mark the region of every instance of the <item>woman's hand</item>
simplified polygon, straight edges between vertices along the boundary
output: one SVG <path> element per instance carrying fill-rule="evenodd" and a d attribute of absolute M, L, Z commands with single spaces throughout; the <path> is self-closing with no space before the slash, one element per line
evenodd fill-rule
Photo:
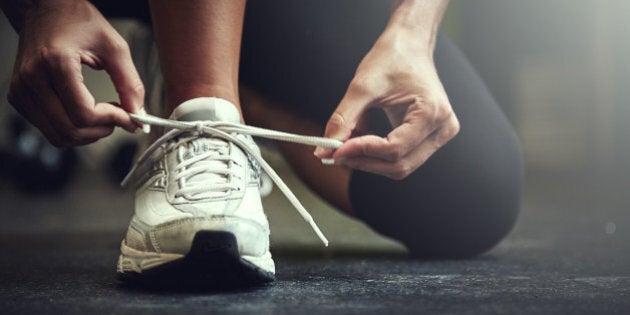
<path fill-rule="evenodd" d="M 429 157 L 458 133 L 460 126 L 437 74 L 432 57 L 433 49 L 432 45 L 418 44 L 412 33 L 390 26 L 362 61 L 345 95 L 330 119 L 326 127 L 325 136 L 343 141 L 343 145 L 334 151 L 328 149 L 318 148 L 314 154 L 319 158 L 334 159 L 335 164 L 344 165 L 351 168 L 382 175 L 398 180 L 403 179 L 423 164 Z M 372 135 L 363 135 L 366 118 L 366 111 L 371 108 L 378 108 L 384 111 L 393 129 L 385 138 Z"/>
<path fill-rule="evenodd" d="M 22 12 L 18 24 L 14 23 L 20 36 L 18 53 L 14 67 L 8 100 L 24 117 L 41 130 L 51 143 L 57 146 L 79 145 L 93 142 L 112 133 L 115 126 L 120 126 L 131 132 L 138 127 L 128 116 L 127 112 L 135 112 L 143 107 L 144 89 L 141 80 L 133 64 L 127 43 L 113 28 L 93 5 L 86 1 L 61 0 L 59 1 L 35 1 Z M 107 70 L 120 97 L 120 104 L 110 103 L 97 103 L 84 84 L 81 69 L 82 63 L 96 69 Z"/>

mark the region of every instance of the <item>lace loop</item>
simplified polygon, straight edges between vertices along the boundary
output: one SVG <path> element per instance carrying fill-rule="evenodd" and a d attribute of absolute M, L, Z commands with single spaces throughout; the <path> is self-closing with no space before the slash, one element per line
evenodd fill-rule
<path fill-rule="evenodd" d="M 170 130 L 148 147 L 140 157 L 120 185 L 126 186 L 137 171 L 140 165 L 146 161 L 159 147 L 174 138 L 184 133 L 194 131 L 200 134 L 207 134 L 235 144 L 259 163 L 262 169 L 283 193 L 303 218 L 311 227 L 323 243 L 328 247 L 328 241 L 314 221 L 312 217 L 289 188 L 273 169 L 262 157 L 259 153 L 253 150 L 242 140 L 230 134 L 233 133 L 244 134 L 252 136 L 329 148 L 337 148 L 343 143 L 335 139 L 299 135 L 250 126 L 240 124 L 218 121 L 200 121 L 190 122 L 165 119 L 146 114 L 130 114 L 131 118 L 136 121 L 148 126 L 153 125 L 163 127 Z M 187 191 L 193 193 L 198 192 L 199 187 Z M 191 173 L 198 171 L 194 168 Z"/>

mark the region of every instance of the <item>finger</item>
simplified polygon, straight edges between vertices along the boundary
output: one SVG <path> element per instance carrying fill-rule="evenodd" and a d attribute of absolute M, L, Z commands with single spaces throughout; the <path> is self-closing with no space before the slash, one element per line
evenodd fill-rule
<path fill-rule="evenodd" d="M 130 113 L 137 113 L 140 109 L 144 107 L 144 102 L 145 90 L 141 79 L 137 71 L 132 59 L 129 47 L 124 39 L 120 38 L 114 41 L 111 49 L 113 53 L 105 54 L 103 61 L 103 67 L 110 76 L 118 94 L 121 102 L 121 107 L 126 111 Z"/>
<path fill-rule="evenodd" d="M 11 91 L 8 98 L 10 103 L 18 112 L 22 116 L 42 133 L 50 143 L 56 146 L 62 146 L 61 138 L 54 128 L 45 114 L 41 110 L 37 110 L 34 105 L 33 100 L 30 94 L 25 92 L 23 88 L 12 87 Z"/>
<path fill-rule="evenodd" d="M 91 143 L 109 135 L 113 132 L 113 125 L 82 127 L 74 125 L 54 90 L 47 83 L 48 80 L 43 76 L 40 77 L 33 80 L 26 85 L 27 91 L 32 97 L 34 105 L 34 110 L 40 111 L 44 114 L 59 137 L 59 145 L 65 146 L 72 145 L 81 145 Z"/>
<path fill-rule="evenodd" d="M 74 60 L 70 57 L 60 56 L 48 62 L 48 73 L 51 78 L 55 78 L 51 82 L 60 101 L 75 126 L 81 127 L 106 126 L 117 125 L 123 127 L 128 131 L 132 132 L 137 128 L 131 120 L 128 114 L 122 109 L 112 104 L 102 103 L 95 104 L 95 99 L 84 84 L 81 69 L 81 65 L 79 60 Z"/>
<path fill-rule="evenodd" d="M 417 122 L 415 123 L 404 123 L 396 128 L 391 132 L 385 138 L 371 135 L 353 138 L 347 141 L 335 151 L 332 157 L 334 159 L 364 155 L 389 161 L 394 162 L 407 155 L 425 140 L 436 129 L 430 124 Z"/>
<path fill-rule="evenodd" d="M 369 99 L 366 93 L 362 93 L 351 87 L 348 90 L 339 105 L 329 119 L 326 127 L 324 137 L 335 139 L 342 141 L 349 139 L 360 121 L 362 116 L 366 110 Z M 331 149 L 318 147 L 314 153 L 317 158 L 326 158 L 332 156 L 333 150 Z"/>
<path fill-rule="evenodd" d="M 52 88 L 42 88 L 37 95 L 41 98 L 40 103 L 44 112 L 46 112 L 53 127 L 62 138 L 63 145 L 82 145 L 94 142 L 113 133 L 114 125 L 100 125 L 83 127 L 77 126 L 72 121 Z"/>
<path fill-rule="evenodd" d="M 449 118 L 454 117 L 451 110 L 439 110 L 439 108 L 445 108 L 450 109 L 450 107 L 439 106 L 437 102 L 426 103 L 415 97 L 409 106 L 405 106 L 406 110 L 400 114 L 402 123 L 388 134 L 386 138 L 382 138 L 373 136 L 365 137 L 358 137 L 348 141 L 333 154 L 333 158 L 340 158 L 347 156 L 365 155 L 379 158 L 394 162 L 405 156 L 413 150 L 436 130 L 438 126 L 444 126 Z"/>
<path fill-rule="evenodd" d="M 427 161 L 435 152 L 449 141 L 459 130 L 459 125 L 456 119 L 432 134 L 405 156 L 394 162 L 373 157 L 365 156 L 360 156 L 338 159 L 342 164 L 352 168 L 381 175 L 394 179 L 399 180 L 403 179 L 408 176 Z"/>
<path fill-rule="evenodd" d="M 120 126 L 127 131 L 133 133 L 139 127 L 137 123 L 132 120 L 128 112 L 120 107 L 117 103 L 109 102 L 99 102 L 94 105 L 93 110 L 97 117 L 104 117 L 104 121 L 109 122 L 114 122 L 114 125 Z"/>
<path fill-rule="evenodd" d="M 351 168 L 385 176 L 392 179 L 399 180 L 403 179 L 409 175 L 424 163 L 437 149 L 436 145 L 431 141 L 425 141 L 417 147 L 405 157 L 395 162 L 391 162 L 383 159 L 365 156 L 360 156 L 338 159 L 344 165 Z"/>

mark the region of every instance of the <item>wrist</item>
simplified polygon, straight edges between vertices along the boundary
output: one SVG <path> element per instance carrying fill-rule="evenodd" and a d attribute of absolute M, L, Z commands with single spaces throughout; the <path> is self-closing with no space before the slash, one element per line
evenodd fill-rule
<path fill-rule="evenodd" d="M 417 58 L 425 58 L 432 61 L 435 44 L 435 40 L 430 36 L 420 37 L 418 33 L 410 30 L 409 29 L 396 26 L 391 26 L 381 35 L 375 44 L 374 48 L 386 50 L 393 50 L 403 55 L 407 56 L 412 55 Z"/>
<path fill-rule="evenodd" d="M 386 29 L 384 35 L 394 41 L 431 56 L 434 50 L 438 29 L 448 2 L 444 0 L 429 0 L 425 1 L 409 0 L 405 0 L 397 2 Z"/>
<path fill-rule="evenodd" d="M 64 16 L 81 17 L 88 19 L 94 11 L 99 12 L 91 4 L 88 0 L 60 0 L 52 1 L 30 0 L 18 0 L 14 1 L 8 0 L 0 0 L 0 6 L 10 22 L 15 31 L 21 36 L 29 24 L 44 19 L 48 16 L 54 16 L 58 19 L 58 14 L 63 14 Z"/>

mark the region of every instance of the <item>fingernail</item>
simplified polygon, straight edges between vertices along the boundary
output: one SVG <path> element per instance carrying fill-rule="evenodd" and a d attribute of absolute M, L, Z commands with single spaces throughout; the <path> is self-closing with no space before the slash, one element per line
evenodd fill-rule
<path fill-rule="evenodd" d="M 322 147 L 317 147 L 314 152 L 313 154 L 316 156 L 319 156 L 323 154 L 325 149 Z"/>

